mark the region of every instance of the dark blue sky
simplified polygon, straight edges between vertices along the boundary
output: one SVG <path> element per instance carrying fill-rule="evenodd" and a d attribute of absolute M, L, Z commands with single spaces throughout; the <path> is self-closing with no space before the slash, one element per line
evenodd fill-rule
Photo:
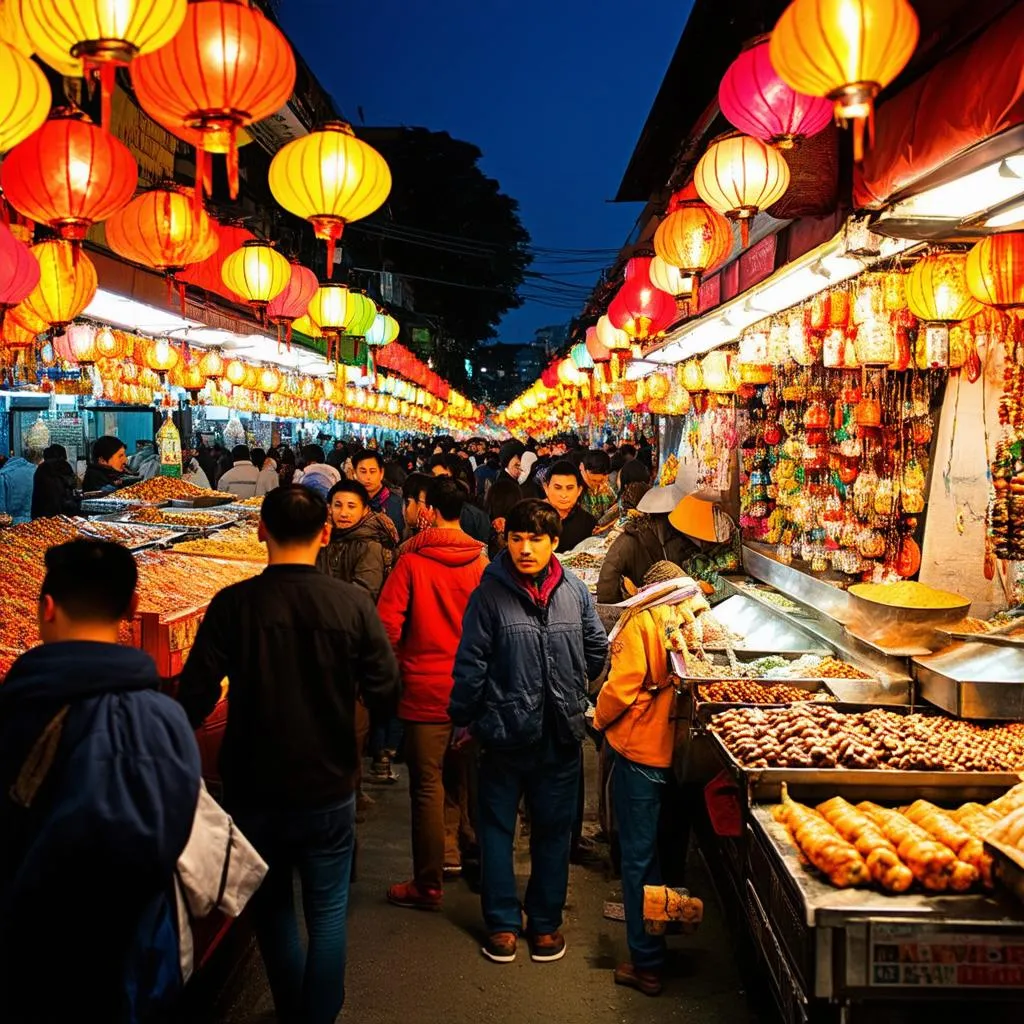
<path fill-rule="evenodd" d="M 336 0 L 281 0 L 278 16 L 298 49 L 349 119 L 357 120 L 357 107 L 362 107 L 367 124 L 424 126 L 476 144 L 483 152 L 482 168 L 521 204 L 521 216 L 536 246 L 552 249 L 618 249 L 640 212 L 638 206 L 606 203 L 614 195 L 688 16 L 692 0 L 649 0 L 638 6 L 606 0 L 375 0 L 357 5 Z M 568 321 L 579 309 L 550 308 L 531 302 L 507 315 L 498 332 L 502 342 L 528 340 L 538 326 Z M 548 263 L 533 269 L 562 273 L 594 268 L 564 280 L 590 286 L 601 264 L 555 265 Z"/>

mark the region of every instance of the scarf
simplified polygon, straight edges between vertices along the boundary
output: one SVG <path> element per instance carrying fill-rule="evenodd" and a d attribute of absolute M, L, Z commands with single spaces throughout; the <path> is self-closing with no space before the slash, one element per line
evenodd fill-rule
<path fill-rule="evenodd" d="M 378 493 L 370 499 L 370 504 L 373 511 L 378 513 L 385 511 L 387 503 L 391 496 L 391 490 L 384 484 Z"/>
<path fill-rule="evenodd" d="M 564 574 L 561 564 L 553 555 L 547 568 L 536 576 L 527 576 L 512 567 L 512 574 L 517 584 L 537 607 L 543 610 L 547 607 L 554 591 L 563 578 Z"/>

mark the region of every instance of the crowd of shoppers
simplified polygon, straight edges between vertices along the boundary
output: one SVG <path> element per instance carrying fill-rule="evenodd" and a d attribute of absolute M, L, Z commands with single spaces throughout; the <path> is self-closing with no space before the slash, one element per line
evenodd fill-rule
<path fill-rule="evenodd" d="M 265 572 L 213 597 L 172 700 L 160 694 L 149 655 L 116 645 L 119 622 L 134 613 L 137 574 L 133 557 L 117 545 L 81 541 L 50 551 L 40 600 L 41 647 L 18 660 L 0 693 L 0 782 L 9 796 L 0 809 L 0 997 L 11 1021 L 65 1019 L 87 997 L 104 1021 L 143 1020 L 142 994 L 159 995 L 138 929 L 154 927 L 192 826 L 200 783 L 195 737 L 228 682 L 228 714 L 219 760 L 224 803 L 268 870 L 252 901 L 252 916 L 280 1020 L 332 1022 L 343 1005 L 347 905 L 367 739 L 376 769 L 402 749 L 410 784 L 412 876 L 386 890 L 389 903 L 418 911 L 442 908 L 445 882 L 479 860 L 485 957 L 500 964 L 513 961 L 524 939 L 535 962 L 558 961 L 567 950 L 562 924 L 581 773 L 581 748 L 590 684 L 606 670 L 610 644 L 591 595 L 558 558 L 604 527 L 620 531 L 605 588 L 614 601 L 637 584 L 680 578 L 674 599 L 626 619 L 596 711 L 615 763 L 630 960 L 616 971 L 616 981 L 653 994 L 660 988 L 661 946 L 645 937 L 638 915 L 643 885 L 660 879 L 651 833 L 672 743 L 668 720 L 666 630 L 701 611 L 699 592 L 676 564 L 686 555 L 663 488 L 650 491 L 650 452 L 585 450 L 567 439 L 554 445 L 442 440 L 399 448 L 323 447 L 218 450 L 199 444 L 192 456 L 212 486 L 242 498 L 263 494 L 258 535 L 269 551 Z M 0 496 L 21 519 L 71 511 L 79 496 L 65 450 L 53 445 L 0 469 Z M 82 488 L 107 493 L 124 484 L 128 454 L 119 438 L 96 441 Z M 512 857 L 517 820 L 523 806 L 529 817 L 531 876 L 524 894 L 518 893 Z M 74 985 L 46 993 L 39 969 L 64 949 Z M 105 912 L 118 956 L 88 940 L 88 930 Z M 308 942 L 300 941 L 292 888 L 298 874 Z M 117 889 L 117 911 L 111 916 L 107 892 Z"/>

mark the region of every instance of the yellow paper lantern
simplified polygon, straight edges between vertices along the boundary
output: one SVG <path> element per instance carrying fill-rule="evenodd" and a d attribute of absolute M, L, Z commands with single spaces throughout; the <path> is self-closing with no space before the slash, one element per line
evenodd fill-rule
<path fill-rule="evenodd" d="M 391 190 L 391 173 L 383 157 L 369 145 L 356 138 L 351 126 L 342 121 L 330 121 L 319 130 L 294 140 L 280 149 L 271 162 L 268 175 L 270 188 L 277 202 L 290 212 L 311 222 L 317 237 L 327 241 L 327 277 L 332 275 L 335 243 L 341 238 L 345 224 L 366 217 L 381 206 Z"/>
<path fill-rule="evenodd" d="M 273 366 L 265 366 L 259 371 L 258 388 L 266 397 L 279 391 L 281 384 L 281 375 Z"/>
<path fill-rule="evenodd" d="M 769 52 L 772 67 L 786 83 L 800 93 L 833 99 L 837 120 L 855 122 L 854 150 L 857 162 L 863 157 L 863 125 L 872 118 L 874 98 L 904 67 L 912 55 L 918 39 L 919 29 L 917 17 L 908 0 L 795 0 L 784 12 L 771 35 Z"/>
<path fill-rule="evenodd" d="M 323 333 L 320 328 L 307 313 L 293 321 L 291 325 L 293 332 L 297 331 L 309 337 L 314 339 L 323 337 Z"/>
<path fill-rule="evenodd" d="M 704 379 L 703 369 L 701 363 L 696 358 L 692 358 L 686 362 L 683 368 L 683 385 L 688 392 L 699 392 L 706 389 Z"/>
<path fill-rule="evenodd" d="M 145 366 L 156 374 L 165 374 L 177 367 L 181 355 L 168 339 L 155 339 L 146 349 L 144 355 Z"/>
<path fill-rule="evenodd" d="M 76 251 L 71 241 L 49 240 L 34 245 L 31 250 L 40 265 L 40 278 L 36 287 L 20 305 L 56 332 L 63 331 L 89 304 L 96 294 L 98 281 L 95 266 L 85 252 Z"/>
<path fill-rule="evenodd" d="M 51 90 L 43 72 L 33 61 L 10 44 L 10 39 L 5 32 L 0 40 L 0 153 L 10 149 L 33 133 L 46 121 L 51 105 Z"/>
<path fill-rule="evenodd" d="M 221 275 L 226 286 L 258 310 L 264 310 L 269 302 L 286 288 L 292 273 L 291 263 L 267 242 L 256 240 L 246 242 L 223 261 Z"/>
<path fill-rule="evenodd" d="M 739 382 L 738 377 L 732 367 L 729 355 L 724 350 L 714 350 L 706 355 L 701 365 L 703 378 L 706 389 L 710 392 L 720 394 L 728 394 L 733 393 L 737 390 Z"/>
<path fill-rule="evenodd" d="M 220 353 L 215 350 L 210 350 L 203 355 L 199 362 L 199 368 L 204 378 L 208 380 L 217 380 L 223 378 L 225 373 L 225 366 L 224 361 Z"/>
<path fill-rule="evenodd" d="M 966 253 L 932 253 L 921 259 L 912 269 L 906 280 L 906 299 L 911 312 L 920 319 L 928 323 L 952 323 L 968 319 L 981 311 L 983 306 L 970 292 L 966 272 Z"/>
<path fill-rule="evenodd" d="M 246 382 L 247 369 L 246 364 L 241 361 L 236 359 L 231 359 L 228 363 L 225 369 L 225 377 L 230 384 L 234 386 L 241 386 Z"/>
<path fill-rule="evenodd" d="M 323 333 L 337 335 L 344 330 L 349 309 L 351 293 L 346 285 L 329 282 L 321 285 L 310 302 L 308 315 Z"/>

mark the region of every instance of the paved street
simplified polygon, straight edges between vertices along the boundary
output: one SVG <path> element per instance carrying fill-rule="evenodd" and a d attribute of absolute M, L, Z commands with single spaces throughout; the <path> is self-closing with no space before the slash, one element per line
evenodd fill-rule
<path fill-rule="evenodd" d="M 398 785 L 370 789 L 376 802 L 362 828 L 359 878 L 353 889 L 349 923 L 349 953 L 346 1006 L 341 1020 L 369 1024 L 443 1021 L 447 1024 L 517 1021 L 526 1024 L 543 1021 L 648 1024 L 673 1021 L 732 1024 L 754 1022 L 723 924 L 703 867 L 696 857 L 691 872 L 691 889 L 706 900 L 705 921 L 696 935 L 670 938 L 670 960 L 664 994 L 656 1000 L 612 985 L 611 969 L 626 953 L 624 925 L 603 918 L 603 903 L 615 890 L 603 867 L 573 866 L 565 931 L 569 950 L 564 960 L 550 965 L 534 964 L 523 949 L 513 966 L 489 964 L 479 953 L 480 925 L 478 899 L 464 879 L 448 885 L 443 914 L 394 909 L 383 899 L 387 884 L 409 875 L 408 801 L 403 765 Z M 201 996 L 184 1010 L 190 1024 L 269 1024 L 275 1017 L 261 961 L 253 945 L 243 946 L 243 960 L 230 978 L 209 978 Z"/>

